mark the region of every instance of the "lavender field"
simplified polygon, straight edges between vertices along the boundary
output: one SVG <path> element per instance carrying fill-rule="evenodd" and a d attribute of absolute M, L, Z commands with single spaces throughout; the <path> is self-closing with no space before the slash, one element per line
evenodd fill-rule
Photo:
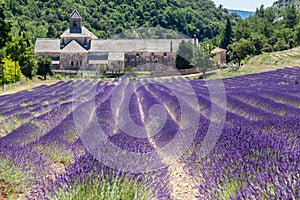
<path fill-rule="evenodd" d="M 62 81 L 49 86 L 40 86 L 30 91 L 24 91 L 9 95 L 0 96 L 0 199 L 153 199 L 300 199 L 300 68 L 286 68 L 280 70 L 231 78 L 223 79 L 226 95 L 226 104 L 219 104 L 211 101 L 212 95 L 208 85 L 212 85 L 217 81 L 189 80 L 188 82 L 194 92 L 198 105 L 194 105 L 188 100 L 193 98 L 192 93 L 184 87 L 185 78 L 163 78 L 150 81 L 138 80 L 123 82 L 116 79 L 112 81 L 92 80 Z M 172 142 L 178 133 L 191 136 L 188 130 L 183 133 L 179 131 L 182 124 L 182 119 L 189 119 L 195 123 L 195 112 L 198 116 L 197 125 L 191 129 L 196 131 L 191 143 L 180 157 L 168 165 L 162 165 L 154 170 L 147 170 L 145 166 L 156 165 L 152 162 L 136 165 L 146 169 L 124 170 L 130 167 L 116 151 L 107 152 L 107 164 L 95 157 L 95 149 L 101 151 L 102 146 L 88 147 L 84 141 L 91 135 L 85 134 L 93 124 L 83 124 L 84 129 L 80 130 L 78 119 L 89 118 L 88 106 L 91 101 L 95 107 L 94 112 L 106 141 L 127 152 L 143 155 L 147 155 L 157 151 L 158 158 L 154 161 L 164 163 L 167 156 L 160 153 L 160 149 Z M 204 155 L 202 151 L 205 138 L 212 123 L 212 107 L 219 112 L 226 111 L 220 134 L 210 152 Z M 127 111 L 123 108 L 128 108 L 128 118 L 138 127 L 144 127 L 145 134 L 149 134 L 153 127 L 158 129 L 157 133 L 143 137 L 139 133 L 129 134 L 119 113 Z M 151 126 L 156 112 L 160 112 L 164 108 L 164 124 L 160 127 Z M 187 112 L 185 114 L 180 107 L 184 105 Z M 151 109 L 154 105 L 160 105 L 159 109 Z M 89 141 L 98 140 L 92 137 Z M 180 100 L 178 94 L 184 97 Z M 123 123 L 123 127 L 118 126 Z"/>

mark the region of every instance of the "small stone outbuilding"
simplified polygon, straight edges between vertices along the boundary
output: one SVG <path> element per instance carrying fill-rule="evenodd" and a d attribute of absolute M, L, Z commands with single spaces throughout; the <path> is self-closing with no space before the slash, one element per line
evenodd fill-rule
<path fill-rule="evenodd" d="M 212 54 L 216 54 L 215 55 L 213 58 L 214 62 L 219 66 L 223 64 L 226 64 L 226 56 L 227 50 L 217 47 L 211 51 Z"/>

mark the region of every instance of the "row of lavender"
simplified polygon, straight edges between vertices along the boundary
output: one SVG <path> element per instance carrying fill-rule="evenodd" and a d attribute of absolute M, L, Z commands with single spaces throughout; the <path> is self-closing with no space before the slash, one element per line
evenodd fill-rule
<path fill-rule="evenodd" d="M 299 181 L 299 127 L 297 123 L 299 111 L 296 104 L 299 99 L 299 88 L 295 82 L 286 82 L 286 74 L 296 77 L 300 69 L 286 69 L 281 71 L 268 74 L 256 75 L 249 75 L 244 77 L 224 80 L 227 96 L 227 113 L 225 126 L 218 143 L 211 154 L 205 157 L 199 156 L 198 150 L 210 123 L 209 119 L 211 105 L 209 92 L 204 81 L 191 81 L 201 107 L 199 128 L 194 143 L 191 156 L 186 155 L 182 159 L 191 175 L 199 180 L 199 194 L 212 198 L 229 196 L 239 198 L 243 197 L 256 199 L 260 197 L 287 198 L 298 198 Z M 27 163 L 36 162 L 36 174 L 56 173 L 52 164 L 58 160 L 36 147 L 53 145 L 60 150 L 61 158 L 66 154 L 72 154 L 65 172 L 55 179 L 49 190 L 60 187 L 65 184 L 70 184 L 81 177 L 93 170 L 100 175 L 103 171 L 113 174 L 117 172 L 104 166 L 85 150 L 75 129 L 71 102 L 77 100 L 72 93 L 74 85 L 84 94 L 89 94 L 88 88 L 94 82 L 85 81 L 74 84 L 73 82 L 60 82 L 49 87 L 43 86 L 31 92 L 22 92 L 15 95 L 2 96 L 0 100 L 1 113 L 9 118 L 23 116 L 26 122 L 1 140 L 1 156 L 13 160 L 15 165 L 23 165 L 25 171 L 33 167 Z M 161 83 L 157 82 L 138 88 L 130 100 L 129 108 L 132 119 L 137 124 L 143 126 L 147 121 L 148 112 L 152 105 L 159 104 L 167 109 L 167 120 L 163 128 L 153 139 L 158 146 L 163 146 L 173 139 L 178 129 L 178 124 L 181 116 L 179 103 L 172 90 L 177 90 L 185 94 L 185 89 L 180 87 L 183 80 L 177 79 L 171 79 Z M 111 105 L 111 93 L 117 84 L 111 84 L 100 82 L 96 93 L 97 115 L 100 124 L 112 143 L 128 151 L 145 153 L 155 151 L 147 139 L 138 139 L 130 136 L 120 129 L 116 129 L 116 134 L 111 133 L 118 125 L 113 117 Z M 167 177 L 165 168 L 155 174 L 156 180 L 144 178 L 140 182 L 151 185 L 158 198 L 171 198 L 167 187 L 163 187 L 169 182 L 162 180 Z M 39 192 L 32 194 L 45 198 L 47 188 L 36 188 Z M 45 105 L 48 109 L 42 115 L 38 114 Z M 34 177 L 44 183 L 46 177 Z M 142 112 L 138 106 L 139 102 L 142 106 Z M 38 117 L 32 116 L 36 111 Z M 136 174 L 132 177 L 142 177 Z M 171 89 L 165 88 L 167 84 Z M 30 120 L 34 119 L 34 124 Z"/>
<path fill-rule="evenodd" d="M 227 117 L 224 129 L 217 144 L 210 155 L 204 157 L 196 150 L 187 159 L 183 158 L 184 162 L 188 163 L 190 173 L 204 182 L 198 186 L 202 198 L 217 199 L 223 198 L 242 199 L 300 199 L 300 149 L 299 102 L 300 88 L 297 81 L 299 79 L 300 71 L 299 67 L 294 69 L 287 69 L 259 74 L 250 75 L 224 80 L 227 94 L 227 109 L 232 112 L 227 112 Z M 203 87 L 201 83 L 196 88 L 198 94 L 203 93 Z M 197 137 L 203 138 L 206 132 L 200 130 Z M 200 147 L 202 141 L 195 141 L 196 149 Z M 202 99 L 204 95 L 200 95 Z"/>
<path fill-rule="evenodd" d="M 57 105 L 44 114 L 34 118 L 29 118 L 25 123 L 9 134 L 1 139 L 1 158 L 11 160 L 12 165 L 22 166 L 25 174 L 33 174 L 34 177 L 30 177 L 30 180 L 36 180 L 35 185 L 36 185 L 31 194 L 26 194 L 28 198 L 48 198 L 53 189 L 57 189 L 63 184 L 72 185 L 75 180 L 82 179 L 92 171 L 97 175 L 106 174 L 113 176 L 121 176 L 117 170 L 110 169 L 99 162 L 88 152 L 82 144 L 76 131 L 72 111 L 72 102 L 77 101 L 76 94 L 69 96 L 68 91 L 60 93 L 68 96 L 60 97 L 54 101 Z M 157 196 L 169 197 L 168 190 L 164 191 L 165 185 L 163 181 L 166 173 L 166 168 L 160 171 L 155 173 L 156 177 L 162 177 L 154 180 L 153 173 L 143 177 L 143 181 L 150 185 L 155 189 L 153 193 Z M 107 99 L 110 100 L 110 94 L 115 85 L 107 84 L 98 83 L 95 99 L 99 103 L 100 113 L 104 115 L 107 103 Z M 67 168 L 65 173 L 53 180 L 53 175 L 59 175 L 55 169 L 55 164 L 62 161 L 64 156 L 70 156 L 69 160 L 65 161 Z M 71 85 L 78 87 L 82 87 L 83 95 L 79 88 L 80 98 L 82 98 L 86 92 L 88 99 L 92 82 L 87 81 L 84 83 L 71 83 L 67 88 Z M 47 93 L 59 94 L 63 89 L 55 86 L 51 86 Z M 12 118 L 19 115 L 13 115 L 13 108 L 11 108 L 10 113 L 3 109 L 7 118 Z M 26 107 L 30 107 L 29 101 L 20 93 L 22 101 L 15 103 L 18 104 L 27 102 Z M 38 98 L 42 99 L 43 90 L 34 98 L 34 102 Z M 59 149 L 60 150 L 53 152 L 60 155 L 53 156 L 49 151 L 49 147 L 51 151 Z M 139 179 L 140 175 L 130 174 L 129 177 Z M 8 109 L 14 106 L 3 103 L 3 107 Z M 51 95 L 47 94 L 48 98 L 47 101 L 51 101 Z M 110 119 L 106 116 L 104 121 L 108 122 Z M 60 102 L 60 98 L 64 98 L 64 102 Z M 50 183 L 51 188 L 45 187 Z M 130 105 L 137 105 L 135 101 Z M 110 128 L 106 124 L 103 128 Z M 122 132 L 118 131 L 118 135 L 122 135 Z M 111 141 L 114 141 L 112 136 Z M 148 144 L 149 142 L 144 140 Z M 46 186 L 40 187 L 42 185 Z"/>

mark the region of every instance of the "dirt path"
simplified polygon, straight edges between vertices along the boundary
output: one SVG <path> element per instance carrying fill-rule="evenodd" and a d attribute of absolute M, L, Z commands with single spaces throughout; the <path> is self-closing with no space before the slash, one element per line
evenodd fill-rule
<path fill-rule="evenodd" d="M 174 199 L 179 200 L 196 200 L 199 195 L 199 191 L 197 187 L 196 186 L 197 184 L 195 180 L 189 175 L 184 171 L 184 164 L 177 161 L 178 162 L 176 162 L 169 166 L 170 181 L 170 185 L 172 186 L 171 190 L 171 194 Z"/>
<path fill-rule="evenodd" d="M 197 184 L 195 180 L 188 174 L 184 171 L 184 164 L 179 161 L 175 161 L 175 162 L 168 166 L 168 172 L 170 179 L 170 187 L 168 188 L 173 199 L 178 200 L 196 200 L 199 195 L 199 191 L 196 187 Z M 150 142 L 153 146 L 158 152 L 161 156 L 163 161 L 165 156 L 160 150 L 155 143 L 151 138 L 152 137 L 148 137 Z M 137 95 L 138 99 L 139 109 L 141 113 L 141 117 L 143 121 L 145 116 L 142 109 L 142 105 L 139 96 Z M 170 109 L 165 105 L 164 106 L 171 116 L 173 118 L 172 119 L 178 123 L 175 116 L 171 113 Z M 149 132 L 151 128 L 146 126 L 146 130 Z"/>
<path fill-rule="evenodd" d="M 9 187 L 4 181 L 1 177 L 1 172 L 0 175 L 0 200 L 7 200 L 7 198 L 9 191 Z"/>

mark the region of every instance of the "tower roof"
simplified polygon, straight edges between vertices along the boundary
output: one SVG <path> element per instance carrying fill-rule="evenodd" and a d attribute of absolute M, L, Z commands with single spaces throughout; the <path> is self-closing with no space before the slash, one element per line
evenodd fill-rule
<path fill-rule="evenodd" d="M 82 19 L 82 18 L 76 9 L 71 13 L 71 14 L 69 18 L 72 19 Z"/>

